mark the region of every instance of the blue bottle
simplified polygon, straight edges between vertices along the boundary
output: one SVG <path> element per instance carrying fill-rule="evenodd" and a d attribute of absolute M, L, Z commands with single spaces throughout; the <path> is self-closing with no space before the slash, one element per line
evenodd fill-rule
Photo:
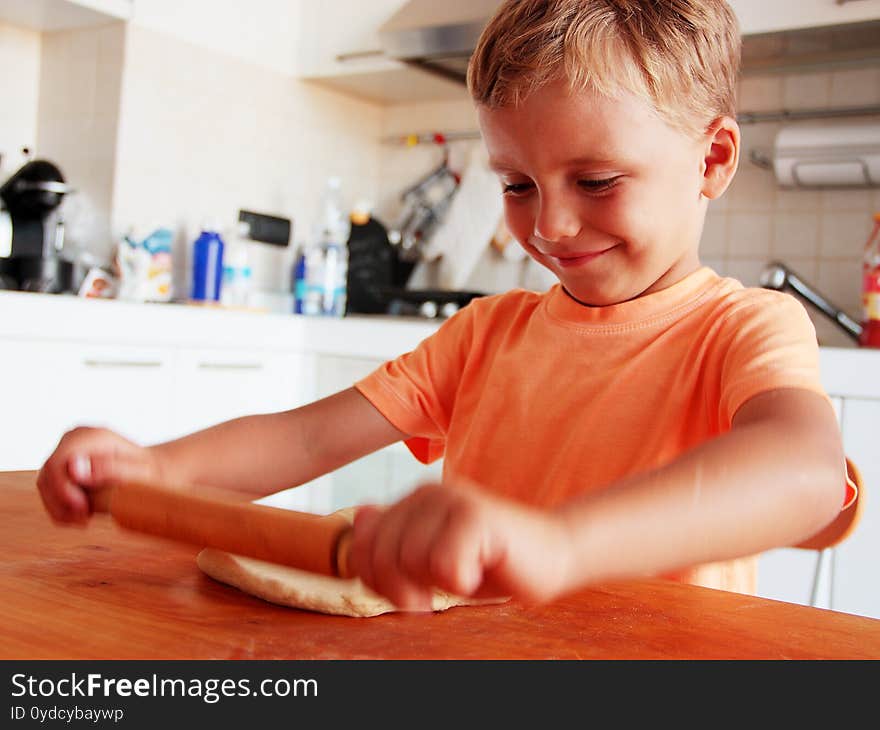
<path fill-rule="evenodd" d="M 305 310 L 306 288 L 307 284 L 306 279 L 306 259 L 304 247 L 301 247 L 298 252 L 293 270 L 293 286 L 292 286 L 294 297 L 294 313 L 299 314 L 303 314 Z"/>
<path fill-rule="evenodd" d="M 222 286 L 224 242 L 217 231 L 205 228 L 193 245 L 193 266 L 192 299 L 199 301 L 219 301 Z"/>

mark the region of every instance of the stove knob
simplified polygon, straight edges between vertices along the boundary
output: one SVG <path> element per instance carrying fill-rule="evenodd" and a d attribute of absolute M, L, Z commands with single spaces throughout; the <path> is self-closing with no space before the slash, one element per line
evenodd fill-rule
<path fill-rule="evenodd" d="M 453 315 L 459 310 L 459 305 L 454 302 L 445 302 L 441 309 L 441 316 L 445 318 L 451 317 Z"/>
<path fill-rule="evenodd" d="M 429 300 L 422 303 L 419 308 L 419 312 L 421 316 L 432 319 L 437 317 L 438 311 L 438 305 L 434 302 Z"/>

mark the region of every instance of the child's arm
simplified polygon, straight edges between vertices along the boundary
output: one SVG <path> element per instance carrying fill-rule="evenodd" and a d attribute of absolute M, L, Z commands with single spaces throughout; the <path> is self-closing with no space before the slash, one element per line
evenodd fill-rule
<path fill-rule="evenodd" d="M 844 458 L 838 428 L 831 408 L 822 397 L 806 390 L 786 389 L 759 394 L 739 408 L 731 431 L 692 450 L 662 468 L 622 480 L 599 491 L 575 499 L 548 513 L 529 509 L 463 486 L 425 486 L 385 512 L 363 509 L 356 520 L 352 562 L 367 584 L 405 608 L 426 608 L 428 585 L 467 595 L 510 594 L 540 601 L 597 581 L 663 573 L 692 565 L 750 555 L 775 547 L 794 544 L 818 531 L 836 515 L 844 499 Z"/>
<path fill-rule="evenodd" d="M 290 411 L 234 419 L 175 440 L 149 447 L 141 447 L 106 429 L 78 428 L 66 434 L 40 470 L 36 483 L 49 514 L 58 522 L 84 522 L 90 513 L 87 492 L 121 481 L 129 480 L 178 486 L 201 485 L 242 490 L 260 496 L 301 484 L 407 436 L 391 425 L 356 389 L 350 388 L 331 396 Z"/>

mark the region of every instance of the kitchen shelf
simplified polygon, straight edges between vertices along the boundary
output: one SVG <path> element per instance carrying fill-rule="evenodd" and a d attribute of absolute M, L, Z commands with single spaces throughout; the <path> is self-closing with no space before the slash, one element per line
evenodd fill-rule
<path fill-rule="evenodd" d="M 880 105 L 869 105 L 867 106 L 788 110 L 784 109 L 755 112 L 748 111 L 740 112 L 737 116 L 738 123 L 742 125 L 770 122 L 781 122 L 880 115 Z M 386 136 L 380 140 L 382 144 L 413 146 L 417 144 L 438 144 L 437 137 L 441 137 L 447 141 L 477 140 L 482 137 L 478 130 L 457 130 L 451 131 L 419 132 Z"/>

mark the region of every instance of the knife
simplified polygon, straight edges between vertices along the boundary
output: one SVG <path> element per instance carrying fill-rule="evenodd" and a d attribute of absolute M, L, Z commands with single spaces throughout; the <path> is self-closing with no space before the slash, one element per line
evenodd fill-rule
<path fill-rule="evenodd" d="M 127 529 L 204 547 L 209 547 L 329 576 L 344 578 L 352 578 L 348 558 L 352 531 L 351 524 L 344 516 L 333 514 L 324 516 L 278 508 L 244 501 L 240 492 L 200 487 L 198 493 L 148 484 L 129 482 L 90 494 L 94 512 L 108 512 L 117 524 Z"/>

